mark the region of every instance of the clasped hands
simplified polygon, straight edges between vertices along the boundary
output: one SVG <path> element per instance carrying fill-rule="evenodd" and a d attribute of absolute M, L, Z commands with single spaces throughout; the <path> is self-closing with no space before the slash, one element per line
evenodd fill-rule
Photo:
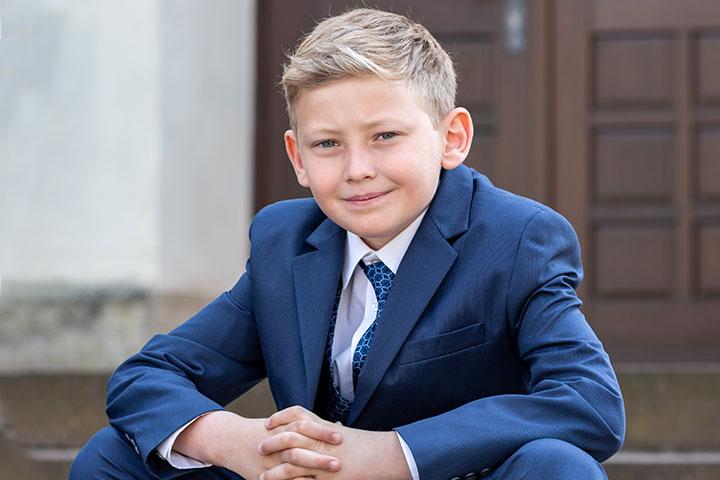
<path fill-rule="evenodd" d="M 269 468 L 260 475 L 260 480 L 283 480 L 290 479 L 303 480 L 336 473 L 341 469 L 341 463 L 333 446 L 340 446 L 343 442 L 340 423 L 334 424 L 323 420 L 311 412 L 297 405 L 278 412 L 266 419 L 263 424 L 269 435 L 257 447 L 257 453 L 264 458 L 263 465 L 269 465 L 267 461 L 277 464 Z M 331 451 L 336 455 L 331 455 Z"/>
<path fill-rule="evenodd" d="M 210 412 L 196 420 L 176 439 L 173 449 L 183 454 L 211 464 L 224 467 L 249 480 L 331 479 L 338 480 L 367 480 L 410 479 L 411 475 L 396 433 L 361 430 L 326 421 L 300 406 L 294 406 L 278 412 L 266 419 L 250 419 L 225 411 Z"/>
<path fill-rule="evenodd" d="M 266 458 L 273 458 L 278 463 L 261 474 L 260 480 L 315 479 L 323 479 L 327 478 L 344 479 L 392 478 L 389 474 L 393 468 L 388 462 L 395 463 L 395 468 L 400 467 L 397 472 L 404 472 L 407 468 L 395 432 L 375 432 L 350 428 L 326 421 L 309 411 L 299 406 L 294 406 L 276 413 L 265 420 L 264 425 L 270 435 L 258 445 L 258 454 Z"/>

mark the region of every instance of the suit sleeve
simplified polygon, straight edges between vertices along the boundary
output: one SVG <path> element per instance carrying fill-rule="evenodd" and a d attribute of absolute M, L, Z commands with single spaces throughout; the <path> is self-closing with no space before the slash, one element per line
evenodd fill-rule
<path fill-rule="evenodd" d="M 154 473 L 163 479 L 178 473 L 154 453 L 154 449 L 173 432 L 194 418 L 210 411 L 218 410 L 253 386 L 265 376 L 264 364 L 252 309 L 251 288 L 251 265 L 248 261 L 246 272 L 232 289 L 224 293 L 179 327 L 167 334 L 154 336 L 139 352 L 121 364 L 111 378 L 108 387 L 107 412 L 111 425 L 121 431 Z"/>
<path fill-rule="evenodd" d="M 478 471 L 496 466 L 526 443 L 543 438 L 561 439 L 580 448 L 602 462 L 620 449 L 625 433 L 625 414 L 619 386 L 608 357 L 580 310 L 581 303 L 575 291 L 582 278 L 579 245 L 574 231 L 566 220 L 551 210 L 541 209 L 529 220 L 520 239 L 508 288 L 506 307 L 507 320 L 527 372 L 527 395 L 510 394 L 478 399 L 448 412 L 401 427 L 397 430 L 410 447 L 417 462 L 421 478 L 451 478 L 461 471 Z"/>

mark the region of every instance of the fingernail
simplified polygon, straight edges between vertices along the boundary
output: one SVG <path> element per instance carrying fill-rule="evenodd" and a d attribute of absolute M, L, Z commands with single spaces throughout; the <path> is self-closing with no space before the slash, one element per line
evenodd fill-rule
<path fill-rule="evenodd" d="M 260 475 L 259 480 L 265 480 L 265 478 L 264 473 Z"/>
<path fill-rule="evenodd" d="M 271 423 L 271 419 L 269 418 L 267 418 L 264 423 L 266 429 L 270 429 Z"/>
<path fill-rule="evenodd" d="M 330 469 L 335 470 L 339 469 L 340 466 L 339 461 L 335 460 L 332 460 L 329 464 Z"/>
<path fill-rule="evenodd" d="M 334 433 L 333 433 L 331 437 L 333 442 L 336 443 L 340 443 L 342 440 L 342 438 L 340 434 L 336 432 Z"/>
<path fill-rule="evenodd" d="M 258 454 L 263 455 L 264 453 L 263 454 L 262 444 L 260 444 L 259 446 L 258 444 L 257 450 Z"/>

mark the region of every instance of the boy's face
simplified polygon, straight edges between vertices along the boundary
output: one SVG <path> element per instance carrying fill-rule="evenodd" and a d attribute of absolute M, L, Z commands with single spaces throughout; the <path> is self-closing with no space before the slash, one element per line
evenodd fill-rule
<path fill-rule="evenodd" d="M 300 184 L 309 188 L 323 212 L 338 225 L 358 235 L 372 248 L 379 249 L 401 232 L 430 204 L 437 187 L 441 168 L 453 168 L 459 164 L 447 159 L 447 122 L 436 128 L 405 81 L 387 82 L 377 77 L 355 77 L 336 81 L 301 93 L 296 102 L 296 131 L 289 130 L 285 136 L 286 148 Z"/>

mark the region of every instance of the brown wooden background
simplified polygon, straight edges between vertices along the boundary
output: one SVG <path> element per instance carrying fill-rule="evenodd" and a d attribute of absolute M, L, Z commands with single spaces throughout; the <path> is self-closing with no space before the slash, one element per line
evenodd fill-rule
<path fill-rule="evenodd" d="M 588 318 L 616 361 L 707 361 L 720 359 L 720 0 L 510 0 L 396 1 L 366 2 L 371 5 L 409 15 L 427 26 L 454 57 L 460 77 L 458 103 L 470 109 L 476 124 L 476 138 L 467 163 L 486 174 L 498 185 L 550 205 L 565 215 L 575 227 L 582 243 L 586 276 L 581 292 Z M 297 186 L 283 150 L 282 136 L 288 124 L 278 84 L 285 53 L 295 45 L 297 38 L 326 16 L 339 13 L 358 2 L 258 0 L 258 80 L 256 152 L 256 209 L 275 200 L 310 194 Z M 524 48 L 514 50 L 508 39 L 511 24 L 518 25 L 510 7 L 524 5 Z"/>

